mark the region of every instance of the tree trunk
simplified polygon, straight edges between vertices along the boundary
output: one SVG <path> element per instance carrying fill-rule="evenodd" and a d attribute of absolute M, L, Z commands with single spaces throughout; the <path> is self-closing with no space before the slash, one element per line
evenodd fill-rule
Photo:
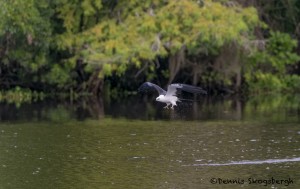
<path fill-rule="evenodd" d="M 169 57 L 169 70 L 170 74 L 168 82 L 168 84 L 171 84 L 174 79 L 179 71 L 181 69 L 185 62 L 185 46 L 183 46 L 179 51 Z"/>
<path fill-rule="evenodd" d="M 104 82 L 102 78 L 99 78 L 99 74 L 100 70 L 96 71 L 95 71 L 90 78 L 88 82 L 88 91 L 92 93 L 94 95 L 100 95 L 103 91 L 103 86 Z"/>

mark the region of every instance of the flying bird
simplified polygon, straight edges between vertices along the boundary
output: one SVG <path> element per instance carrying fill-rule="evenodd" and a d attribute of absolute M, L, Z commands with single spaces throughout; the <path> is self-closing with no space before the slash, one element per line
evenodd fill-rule
<path fill-rule="evenodd" d="M 181 99 L 176 96 L 177 94 L 180 90 L 185 91 L 190 93 L 201 94 L 206 94 L 208 93 L 204 90 L 202 88 L 190 85 L 177 83 L 178 84 L 170 84 L 168 87 L 167 91 L 166 91 L 157 85 L 150 82 L 145 82 L 138 88 L 138 92 L 147 92 L 152 90 L 156 90 L 159 94 L 159 95 L 156 99 L 156 101 L 162 102 L 168 104 L 163 108 L 168 108 L 172 104 L 171 109 L 174 109 L 174 106 L 177 106 L 176 102 L 182 102 L 179 100 L 184 100 L 182 99 Z"/>

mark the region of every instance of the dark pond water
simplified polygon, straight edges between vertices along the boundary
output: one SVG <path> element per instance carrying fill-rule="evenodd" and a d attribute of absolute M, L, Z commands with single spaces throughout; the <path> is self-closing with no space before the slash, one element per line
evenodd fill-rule
<path fill-rule="evenodd" d="M 0 189 L 65 188 L 160 188 L 300 188 L 300 96 L 294 96 L 276 96 L 254 97 L 244 101 L 239 97 L 202 99 L 198 102 L 182 104 L 174 110 L 164 110 L 162 105 L 150 99 L 145 99 L 140 97 L 121 100 L 83 99 L 76 102 L 62 102 L 50 100 L 46 101 L 19 105 L 4 103 L 0 104 Z"/>

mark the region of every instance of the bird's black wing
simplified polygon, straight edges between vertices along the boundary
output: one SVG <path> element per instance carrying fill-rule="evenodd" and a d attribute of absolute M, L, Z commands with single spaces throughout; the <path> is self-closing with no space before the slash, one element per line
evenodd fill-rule
<path fill-rule="evenodd" d="M 170 85 L 173 89 L 174 87 L 183 91 L 189 92 L 190 93 L 203 94 L 207 94 L 207 91 L 206 91 L 200 87 L 198 87 L 186 84 L 181 84 L 177 83 L 179 84 L 172 84 Z"/>
<path fill-rule="evenodd" d="M 146 82 L 144 83 L 138 88 L 138 92 L 147 92 L 155 90 L 160 94 L 158 95 L 165 95 L 166 93 L 166 91 L 157 85 L 150 82 Z"/>

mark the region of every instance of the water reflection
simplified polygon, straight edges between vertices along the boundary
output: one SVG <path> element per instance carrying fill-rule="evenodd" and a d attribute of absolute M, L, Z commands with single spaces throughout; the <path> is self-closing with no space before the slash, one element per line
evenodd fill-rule
<path fill-rule="evenodd" d="M 26 103 L 16 106 L 14 104 L 0 103 L 0 121 L 11 120 L 29 120 L 33 121 L 44 120 L 58 121 L 75 119 L 78 120 L 83 120 L 87 118 L 100 119 L 106 117 L 134 119 L 151 120 L 246 120 L 271 121 L 278 122 L 282 121 L 299 122 L 300 106 L 300 96 L 263 96 L 248 98 L 247 100 L 237 96 L 229 97 L 216 97 L 202 98 L 195 102 L 185 101 L 173 110 L 162 109 L 164 105 L 149 97 L 133 96 L 123 99 L 114 100 L 112 99 L 105 99 L 93 97 L 83 98 L 76 101 L 68 101 L 46 100 L 39 102 L 34 102 L 30 104 Z"/>

